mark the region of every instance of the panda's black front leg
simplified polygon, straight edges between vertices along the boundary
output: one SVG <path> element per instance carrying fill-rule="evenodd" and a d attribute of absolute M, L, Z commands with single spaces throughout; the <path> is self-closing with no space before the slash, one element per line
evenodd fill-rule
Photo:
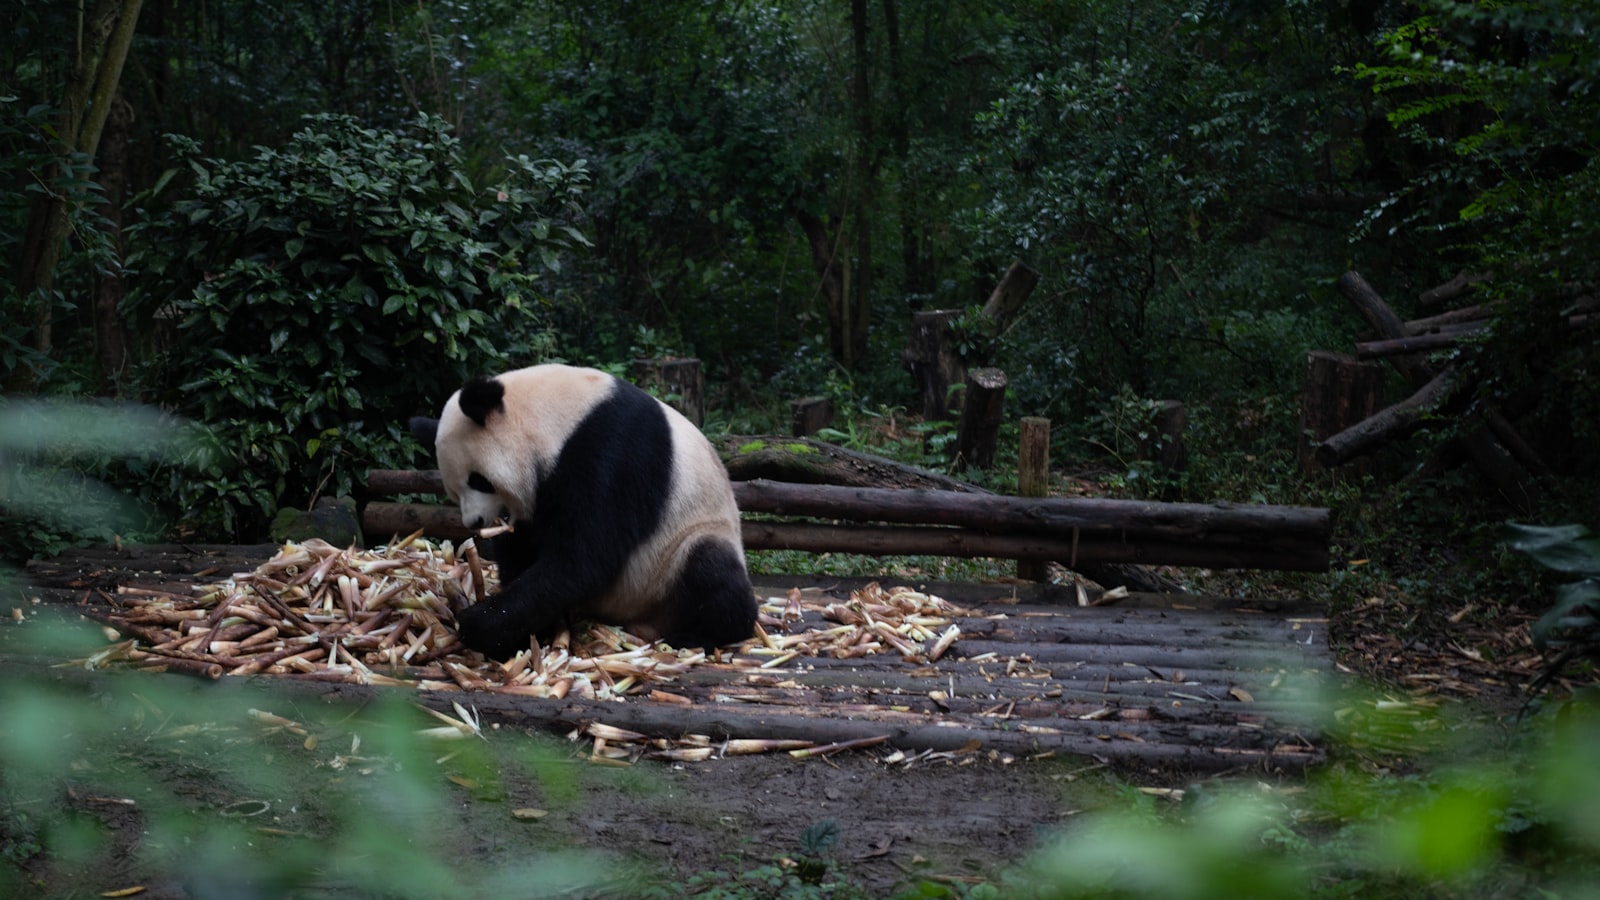
<path fill-rule="evenodd" d="M 530 646 L 530 638 L 537 635 L 542 643 L 552 639 L 562 623 L 562 616 L 545 615 L 540 603 L 519 599 L 519 591 L 503 591 L 485 601 L 462 610 L 457 616 L 458 636 L 467 647 L 477 650 L 494 659 L 503 660 Z"/>
<path fill-rule="evenodd" d="M 521 536 L 509 544 L 496 543 L 495 549 L 502 578 L 499 593 L 463 610 L 457 616 L 458 633 L 463 643 L 493 658 L 504 659 L 529 646 L 529 637 L 536 637 L 543 643 L 550 642 L 571 619 L 579 618 L 597 596 L 607 587 L 618 563 L 605 553 L 585 552 L 580 548 L 594 545 L 573 532 L 540 532 L 519 525 L 518 530 L 502 537 Z"/>

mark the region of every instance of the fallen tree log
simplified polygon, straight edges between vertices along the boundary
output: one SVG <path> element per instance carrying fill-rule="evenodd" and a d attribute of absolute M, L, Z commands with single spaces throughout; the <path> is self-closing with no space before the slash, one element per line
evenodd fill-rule
<path fill-rule="evenodd" d="M 1470 323 L 1480 323 L 1488 319 L 1495 312 L 1492 304 L 1480 304 L 1448 311 L 1437 315 L 1402 322 L 1406 335 L 1417 335 L 1430 333 L 1445 327 Z"/>
<path fill-rule="evenodd" d="M 1419 306 L 1426 308 L 1437 306 L 1468 293 L 1474 289 L 1476 285 L 1488 281 L 1492 278 L 1492 273 L 1460 273 L 1445 283 L 1421 292 L 1418 298 Z"/>
<path fill-rule="evenodd" d="M 1412 434 L 1424 426 L 1428 415 L 1451 396 L 1458 387 L 1453 369 L 1447 369 L 1405 400 L 1385 408 L 1356 424 L 1324 439 L 1315 450 L 1315 458 L 1320 465 L 1331 468 L 1385 444 Z"/>
<path fill-rule="evenodd" d="M 803 484 L 932 489 L 988 495 L 988 491 L 964 481 L 897 462 L 883 457 L 851 450 L 824 441 L 775 435 L 730 435 L 714 441 L 732 480 L 738 482 L 764 479 Z"/>
<path fill-rule="evenodd" d="M 1484 323 L 1463 323 L 1458 325 L 1442 327 L 1434 332 L 1398 338 L 1361 342 L 1354 345 L 1358 359 L 1367 360 L 1405 354 L 1428 352 L 1453 346 L 1465 335 L 1479 332 L 1485 327 Z"/>

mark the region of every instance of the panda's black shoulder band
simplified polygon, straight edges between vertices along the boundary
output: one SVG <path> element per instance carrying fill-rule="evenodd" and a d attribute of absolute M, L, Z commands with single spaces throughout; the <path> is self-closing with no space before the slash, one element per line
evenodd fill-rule
<path fill-rule="evenodd" d="M 490 413 L 503 408 L 504 385 L 497 379 L 480 375 L 469 382 L 460 390 L 459 403 L 463 412 L 481 427 L 486 425 L 486 419 Z"/>

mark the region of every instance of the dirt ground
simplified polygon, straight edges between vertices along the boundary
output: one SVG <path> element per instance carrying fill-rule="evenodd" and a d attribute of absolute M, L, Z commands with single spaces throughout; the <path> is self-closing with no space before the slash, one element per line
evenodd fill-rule
<path fill-rule="evenodd" d="M 484 740 L 421 742 L 409 736 L 431 723 L 413 708 L 378 710 L 268 693 L 203 696 L 205 686 L 161 675 L 118 673 L 92 682 L 79 678 L 39 687 L 57 708 L 81 703 L 77 714 L 22 722 L 40 741 L 61 741 L 54 786 L 5 784 L 10 835 L 0 829 L 0 845 L 26 846 L 31 836 L 62 847 L 57 829 L 80 828 L 81 849 L 24 859 L 20 897 L 104 896 L 138 887 L 143 897 L 429 895 L 430 861 L 449 866 L 470 897 L 509 880 L 522 885 L 498 896 L 540 896 L 516 875 L 530 868 L 535 882 L 561 896 L 618 896 L 650 884 L 672 886 L 710 870 L 730 884 L 741 874 L 805 857 L 805 829 L 831 819 L 839 824 L 839 841 L 823 855 L 829 873 L 880 897 L 920 881 L 987 880 L 1018 862 L 1074 814 L 1116 799 L 1120 773 L 1085 758 L 1016 759 L 971 752 L 895 763 L 887 750 L 869 749 L 809 760 L 778 753 L 686 763 L 641 760 L 628 767 L 595 766 L 579 743 L 486 723 Z M 264 708 L 297 724 L 279 727 L 244 711 Z M 65 821 L 54 821 L 35 802 L 66 810 Z M 1148 783 L 1168 783 L 1173 775 L 1147 773 Z M 17 822 L 42 826 L 30 835 Z"/>

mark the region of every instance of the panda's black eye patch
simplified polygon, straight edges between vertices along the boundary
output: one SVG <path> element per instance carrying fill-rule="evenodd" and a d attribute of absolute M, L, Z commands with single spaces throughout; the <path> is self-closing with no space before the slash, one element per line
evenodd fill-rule
<path fill-rule="evenodd" d="M 472 472 L 469 476 L 466 483 L 469 488 L 475 491 L 488 494 L 492 494 L 496 493 L 495 487 L 487 478 L 476 472 Z"/>

